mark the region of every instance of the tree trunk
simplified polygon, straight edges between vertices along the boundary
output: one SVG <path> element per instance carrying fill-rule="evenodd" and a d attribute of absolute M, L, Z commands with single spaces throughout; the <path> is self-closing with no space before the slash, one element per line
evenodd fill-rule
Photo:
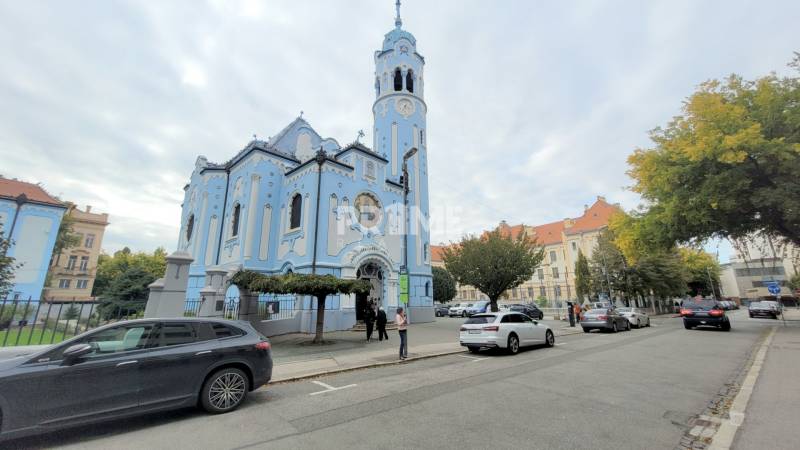
<path fill-rule="evenodd" d="M 499 311 L 497 303 L 497 298 L 490 298 L 491 311 L 493 312 L 497 312 Z"/>
<path fill-rule="evenodd" d="M 315 336 L 312 342 L 319 344 L 323 342 L 324 319 L 325 309 L 325 302 L 326 296 L 319 297 L 318 295 L 317 300 L 317 312 L 316 325 Z"/>

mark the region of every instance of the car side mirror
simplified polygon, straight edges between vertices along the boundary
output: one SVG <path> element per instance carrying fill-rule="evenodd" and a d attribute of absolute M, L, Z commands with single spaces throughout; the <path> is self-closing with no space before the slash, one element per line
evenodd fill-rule
<path fill-rule="evenodd" d="M 69 347 L 64 351 L 63 356 L 63 365 L 71 365 L 79 358 L 92 352 L 93 348 L 90 344 L 77 344 Z"/>

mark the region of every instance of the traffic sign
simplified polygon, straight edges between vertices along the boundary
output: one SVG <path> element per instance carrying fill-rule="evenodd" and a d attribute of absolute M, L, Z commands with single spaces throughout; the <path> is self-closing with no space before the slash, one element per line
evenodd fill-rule
<path fill-rule="evenodd" d="M 768 290 L 770 294 L 775 295 L 776 295 L 780 294 L 781 288 L 780 290 L 780 286 L 777 281 L 776 283 L 775 281 L 772 281 L 765 283 Z"/>

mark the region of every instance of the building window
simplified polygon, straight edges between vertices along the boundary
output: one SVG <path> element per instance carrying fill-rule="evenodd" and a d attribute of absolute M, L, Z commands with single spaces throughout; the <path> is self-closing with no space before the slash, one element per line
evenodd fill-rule
<path fill-rule="evenodd" d="M 426 297 L 430 296 L 430 283 L 429 281 L 425 283 L 425 295 Z"/>
<path fill-rule="evenodd" d="M 93 234 L 87 234 L 85 240 L 85 248 L 92 248 L 94 243 L 95 237 L 95 235 Z"/>
<path fill-rule="evenodd" d="M 556 262 L 557 258 L 556 252 L 554 251 L 550 251 L 550 261 L 551 263 Z"/>
<path fill-rule="evenodd" d="M 559 272 L 558 267 L 554 267 L 552 268 L 553 278 L 558 279 L 559 277 Z"/>
<path fill-rule="evenodd" d="M 233 212 L 231 228 L 231 236 L 234 237 L 238 236 L 239 230 L 239 226 L 241 210 L 241 206 L 238 202 L 234 205 Z"/>
<path fill-rule="evenodd" d="M 543 269 L 539 268 L 537 271 L 539 281 L 540 280 L 544 280 L 544 273 Z"/>
<path fill-rule="evenodd" d="M 419 138 L 420 146 L 424 146 L 425 144 L 425 134 L 424 129 L 420 129 L 419 132 Z"/>
<path fill-rule="evenodd" d="M 401 91 L 402 89 L 402 76 L 401 72 L 399 68 L 398 67 L 395 71 L 394 76 L 394 91 Z"/>
<path fill-rule="evenodd" d="M 302 206 L 302 195 L 298 193 L 293 196 L 291 203 L 290 214 L 290 229 L 295 229 L 300 227 L 301 220 Z"/>
<path fill-rule="evenodd" d="M 60 279 L 59 282 L 58 287 L 62 289 L 67 289 L 71 286 L 70 285 L 71 280 L 67 279 Z"/>
<path fill-rule="evenodd" d="M 555 296 L 556 298 L 560 298 L 561 296 L 561 287 L 558 285 L 556 285 L 555 288 Z"/>
<path fill-rule="evenodd" d="M 366 160 L 365 163 L 365 175 L 367 178 L 374 179 L 376 178 L 376 173 L 375 164 L 374 162 L 370 160 Z"/>
<path fill-rule="evenodd" d="M 576 251 L 577 251 L 577 247 L 576 242 L 572 242 L 571 244 L 573 252 Z"/>
<path fill-rule="evenodd" d="M 87 271 L 88 269 L 89 256 L 82 256 L 81 259 L 80 266 L 80 270 L 83 271 Z"/>
<path fill-rule="evenodd" d="M 430 255 L 429 254 L 429 244 L 427 243 L 425 243 L 423 247 L 423 257 L 425 262 L 428 262 L 429 260 Z"/>
<path fill-rule="evenodd" d="M 68 260 L 67 267 L 65 267 L 69 270 L 74 270 L 76 266 L 77 262 L 77 256 L 75 255 L 71 255 Z"/>
<path fill-rule="evenodd" d="M 194 214 L 191 214 L 188 219 L 187 221 L 186 230 L 186 240 L 187 242 L 191 240 L 192 235 L 193 231 L 195 218 L 194 219 Z"/>
<path fill-rule="evenodd" d="M 76 288 L 79 289 L 86 289 L 88 285 L 88 280 L 84 279 L 82 279 L 76 281 Z"/>
<path fill-rule="evenodd" d="M 547 297 L 546 292 L 546 288 L 543 286 L 542 285 L 539 289 L 539 293 L 540 297 L 544 298 L 546 299 Z"/>
<path fill-rule="evenodd" d="M 413 72 L 412 70 L 408 70 L 406 76 L 406 90 L 412 93 L 414 92 L 414 83 Z"/>
<path fill-rule="evenodd" d="M 533 298 L 534 294 L 533 293 L 533 289 L 532 287 L 528 287 L 527 289 L 529 298 Z"/>
<path fill-rule="evenodd" d="M 380 81 L 378 77 L 376 77 L 375 81 L 375 85 L 376 95 L 380 95 Z"/>

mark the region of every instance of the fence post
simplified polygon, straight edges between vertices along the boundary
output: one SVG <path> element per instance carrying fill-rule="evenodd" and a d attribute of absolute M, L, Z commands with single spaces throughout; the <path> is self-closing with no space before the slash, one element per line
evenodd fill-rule
<path fill-rule="evenodd" d="M 27 317 L 30 308 L 30 304 L 32 297 L 29 296 L 29 298 L 25 307 L 22 318 L 19 322 L 19 330 L 17 334 L 15 342 L 15 346 L 19 345 L 19 341 L 24 328 L 27 324 Z M 24 320 L 24 325 L 22 324 Z"/>
<path fill-rule="evenodd" d="M 17 301 L 15 300 L 11 315 L 11 320 L 8 327 L 5 335 L 4 338 L 2 346 L 5 347 L 10 333 L 13 325 L 13 321 L 16 313 L 17 305 Z"/>
<path fill-rule="evenodd" d="M 58 331 L 58 323 L 60 319 L 62 310 L 63 308 L 63 303 L 60 303 L 58 312 L 57 317 L 54 324 L 54 329 L 51 335 L 51 339 L 49 344 L 52 345 L 54 342 L 56 334 Z"/>
<path fill-rule="evenodd" d="M 37 301 L 37 307 L 36 312 L 33 318 L 33 323 L 26 346 L 31 344 L 31 343 L 34 332 L 35 332 L 36 324 L 39 318 L 39 313 L 41 308 L 41 304 L 42 300 Z"/>

